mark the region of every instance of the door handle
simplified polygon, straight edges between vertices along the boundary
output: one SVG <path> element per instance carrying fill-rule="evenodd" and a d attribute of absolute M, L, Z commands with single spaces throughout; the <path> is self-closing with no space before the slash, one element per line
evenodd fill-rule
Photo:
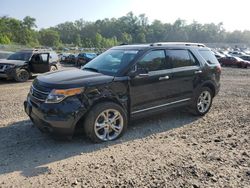
<path fill-rule="evenodd" d="M 169 78 L 169 76 L 162 76 L 164 77 L 159 77 L 159 80 L 168 80 Z"/>
<path fill-rule="evenodd" d="M 136 77 L 143 78 L 148 77 L 150 75 L 147 73 L 141 73 L 143 74 L 140 74 Z"/>
<path fill-rule="evenodd" d="M 193 73 L 197 74 L 201 74 L 202 72 L 202 70 L 197 70 Z"/>

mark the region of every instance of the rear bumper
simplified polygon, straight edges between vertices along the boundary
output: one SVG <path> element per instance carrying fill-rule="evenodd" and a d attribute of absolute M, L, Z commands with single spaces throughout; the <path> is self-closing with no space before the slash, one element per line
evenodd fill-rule
<path fill-rule="evenodd" d="M 86 110 L 80 106 L 81 108 L 76 109 L 75 107 L 79 105 L 77 104 L 73 104 L 72 107 L 68 106 L 63 109 L 57 104 L 42 104 L 38 105 L 32 101 L 29 95 L 28 95 L 27 99 L 28 100 L 24 102 L 24 108 L 26 113 L 37 128 L 38 128 L 44 132 L 60 135 L 67 137 L 72 136 L 74 132 L 77 123 L 85 112 Z"/>
<path fill-rule="evenodd" d="M 219 83 L 218 83 L 216 88 L 215 89 L 215 96 L 219 93 L 221 84 Z"/>

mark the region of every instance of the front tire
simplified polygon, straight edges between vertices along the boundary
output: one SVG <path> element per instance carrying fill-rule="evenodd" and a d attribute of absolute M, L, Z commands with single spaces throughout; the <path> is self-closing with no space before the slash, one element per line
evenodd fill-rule
<path fill-rule="evenodd" d="M 102 103 L 98 104 L 91 109 L 86 118 L 84 122 L 84 128 L 86 136 L 93 142 L 97 143 L 102 142 L 108 141 L 112 141 L 122 136 L 125 131 L 127 128 L 127 116 L 123 108 L 119 105 L 115 103 L 111 102 L 104 102 L 106 103 Z"/>
<path fill-rule="evenodd" d="M 191 106 L 191 112 L 195 115 L 202 116 L 206 114 L 210 109 L 212 104 L 213 98 L 212 92 L 210 88 L 206 87 L 202 87 L 200 91 L 197 93 L 195 97 L 192 105 Z"/>
<path fill-rule="evenodd" d="M 15 80 L 18 82 L 25 82 L 30 78 L 30 74 L 27 70 L 23 69 L 21 69 L 17 71 L 15 76 Z"/>

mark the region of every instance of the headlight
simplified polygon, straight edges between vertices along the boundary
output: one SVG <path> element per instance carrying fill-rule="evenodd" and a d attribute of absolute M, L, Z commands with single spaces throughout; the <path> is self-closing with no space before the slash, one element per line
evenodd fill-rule
<path fill-rule="evenodd" d="M 14 68 L 16 66 L 14 65 L 8 65 L 7 64 L 6 69 Z"/>
<path fill-rule="evenodd" d="M 66 98 L 70 96 L 72 96 L 80 94 L 84 91 L 84 88 L 74 88 L 70 89 L 53 89 L 47 97 L 46 101 L 44 102 L 49 103 L 58 103 L 65 99 Z"/>

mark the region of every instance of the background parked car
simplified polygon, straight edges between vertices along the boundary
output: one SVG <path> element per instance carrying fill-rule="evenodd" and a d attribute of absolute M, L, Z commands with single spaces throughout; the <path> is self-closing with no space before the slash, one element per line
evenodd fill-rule
<path fill-rule="evenodd" d="M 5 59 L 12 54 L 13 54 L 13 52 L 1 51 L 0 52 L 0 59 Z"/>
<path fill-rule="evenodd" d="M 220 58 L 219 61 L 222 67 L 223 66 L 235 66 L 241 68 L 248 68 L 246 67 L 250 66 L 250 62 L 242 59 L 238 57 L 223 57 L 225 58 Z"/>
<path fill-rule="evenodd" d="M 45 49 L 37 49 L 33 50 L 25 50 L 19 51 L 10 55 L 7 59 L 1 59 L 0 62 L 0 78 L 14 79 L 19 82 L 24 82 L 28 80 L 32 75 L 32 74 L 43 73 L 51 71 L 55 71 L 61 67 L 60 63 L 59 62 L 58 55 L 53 51 Z"/>
<path fill-rule="evenodd" d="M 245 56 L 240 56 L 241 59 L 248 61 L 250 61 L 250 55 L 243 55 Z"/>
<path fill-rule="evenodd" d="M 58 55 L 59 59 L 60 62 L 64 62 L 66 57 L 70 55 L 69 53 L 61 53 Z"/>
<path fill-rule="evenodd" d="M 225 57 L 227 56 L 217 51 L 213 51 L 215 50 L 211 51 L 214 53 L 215 57 L 219 60 L 221 58 Z"/>
<path fill-rule="evenodd" d="M 79 66 L 84 65 L 96 57 L 98 55 L 95 53 L 79 53 L 77 57 L 76 65 Z"/>
<path fill-rule="evenodd" d="M 246 55 L 244 52 L 236 51 L 231 51 L 233 52 L 229 52 L 228 54 L 235 57 L 238 57 Z"/>
<path fill-rule="evenodd" d="M 70 55 L 66 56 L 64 62 L 66 63 L 75 64 L 77 60 L 77 55 L 75 54 L 68 54 Z"/>

